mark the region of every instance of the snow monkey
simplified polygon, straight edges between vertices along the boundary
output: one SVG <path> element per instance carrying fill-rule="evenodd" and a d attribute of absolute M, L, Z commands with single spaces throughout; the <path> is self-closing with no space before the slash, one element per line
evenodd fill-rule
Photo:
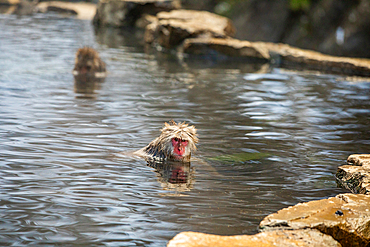
<path fill-rule="evenodd" d="M 147 158 L 153 158 L 154 160 L 167 161 L 175 161 L 190 162 L 191 152 L 196 150 L 196 145 L 195 145 L 198 141 L 196 130 L 194 126 L 190 126 L 184 122 L 182 123 L 177 123 L 172 120 L 170 122 L 163 124 L 165 125 L 161 130 L 160 136 L 155 139 L 151 142 L 145 147 L 133 153 Z"/>
<path fill-rule="evenodd" d="M 100 74 L 100 77 L 105 75 L 106 74 L 101 72 L 106 72 L 106 65 L 101 59 L 97 51 L 94 49 L 90 47 L 84 47 L 79 49 L 76 53 L 75 62 L 75 66 L 73 70 L 73 75 L 92 74 L 99 76 L 96 74 Z"/>

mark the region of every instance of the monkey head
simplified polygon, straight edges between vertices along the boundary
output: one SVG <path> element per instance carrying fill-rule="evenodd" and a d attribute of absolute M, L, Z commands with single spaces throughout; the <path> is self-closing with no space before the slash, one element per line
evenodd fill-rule
<path fill-rule="evenodd" d="M 104 67 L 106 67 L 105 63 L 101 60 L 97 51 L 90 47 L 84 47 L 79 49 L 76 53 L 75 62 L 75 66 L 73 72 L 75 74 L 86 74 L 98 72 L 103 72 L 107 69 Z"/>
<path fill-rule="evenodd" d="M 194 126 L 190 126 L 184 123 L 177 123 L 173 121 L 164 124 L 166 125 L 162 128 L 160 136 L 153 140 L 149 145 L 135 153 L 143 156 L 144 153 L 147 156 L 153 157 L 155 159 L 177 161 L 189 162 L 191 157 L 191 153 L 196 150 L 196 145 L 195 145 L 198 141 L 196 130 Z"/>

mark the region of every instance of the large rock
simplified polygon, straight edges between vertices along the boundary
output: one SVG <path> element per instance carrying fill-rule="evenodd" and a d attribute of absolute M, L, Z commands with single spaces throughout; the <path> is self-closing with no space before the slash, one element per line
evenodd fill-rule
<path fill-rule="evenodd" d="M 235 57 L 240 57 L 255 58 L 262 59 L 267 61 L 271 59 L 269 45 L 272 43 L 254 42 L 245 41 L 234 39 L 228 38 L 224 39 L 214 38 L 202 38 L 194 38 L 186 39 L 183 44 L 182 48 L 182 52 L 187 53 L 199 55 L 207 55 L 216 52 L 220 53 L 221 55 Z"/>
<path fill-rule="evenodd" d="M 7 6 L 12 5 L 16 5 L 20 4 L 21 0 L 0 0 L 0 6 L 3 5 Z"/>
<path fill-rule="evenodd" d="M 96 4 L 83 2 L 77 2 L 73 3 L 73 2 L 51 1 L 48 1 L 44 2 L 40 2 L 37 6 L 40 11 L 43 12 L 53 11 L 58 12 L 62 14 L 67 14 L 76 15 L 78 19 L 88 20 L 92 20 L 96 12 Z"/>
<path fill-rule="evenodd" d="M 264 218 L 259 227 L 263 231 L 282 229 L 316 229 L 325 234 L 331 235 L 335 239 L 343 246 L 370 246 L 370 196 L 365 195 L 343 194 L 326 199 L 302 203 L 281 210 Z"/>
<path fill-rule="evenodd" d="M 137 21 L 145 15 L 155 15 L 159 12 L 164 11 L 168 11 L 180 8 L 181 4 L 179 0 L 99 0 L 98 7 L 93 22 L 97 26 L 104 26 L 127 27 L 131 27 L 135 26 Z"/>
<path fill-rule="evenodd" d="M 8 14 L 25 15 L 30 15 L 38 11 L 37 6 L 38 0 L 0 0 L 0 13 Z"/>
<path fill-rule="evenodd" d="M 317 246 L 338 247 L 342 246 L 330 236 L 323 234 L 316 230 L 306 229 L 308 230 L 280 231 L 265 232 L 254 235 L 221 236 L 194 232 L 183 232 L 177 235 L 168 243 L 167 247 L 203 247 L 207 246 L 218 247 L 228 247 L 233 246 L 238 247 L 247 246 L 270 247 L 284 247 L 288 246 L 293 247 L 312 247 Z"/>
<path fill-rule="evenodd" d="M 182 51 L 186 53 L 205 54 L 213 52 L 217 52 L 223 55 L 238 57 L 246 57 L 257 58 L 274 62 L 280 65 L 290 67 L 300 67 L 332 73 L 336 73 L 349 75 L 366 76 L 370 76 L 370 59 L 361 59 L 331 56 L 322 54 L 321 53 L 297 48 L 284 44 L 277 44 L 265 42 L 251 42 L 228 38 L 224 39 L 214 38 L 192 38 L 184 41 Z"/>
<path fill-rule="evenodd" d="M 148 43 L 156 43 L 163 47 L 170 48 L 178 45 L 187 38 L 192 38 L 201 36 L 223 38 L 235 35 L 235 29 L 232 23 L 229 19 L 206 11 L 184 10 L 174 10 L 170 12 L 164 12 L 158 13 L 155 20 L 146 27 L 145 40 Z"/>
<path fill-rule="evenodd" d="M 349 190 L 353 193 L 370 194 L 370 154 L 359 154 L 361 155 L 355 154 L 357 155 L 352 155 L 348 157 L 347 162 L 350 164 L 348 165 L 339 166 L 336 174 L 337 181 L 339 185 Z"/>

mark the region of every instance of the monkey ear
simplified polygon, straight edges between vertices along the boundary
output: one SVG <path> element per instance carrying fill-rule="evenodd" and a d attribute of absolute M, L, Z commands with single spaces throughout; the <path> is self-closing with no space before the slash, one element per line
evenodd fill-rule
<path fill-rule="evenodd" d="M 171 125 L 177 125 L 175 121 L 173 119 L 169 121 L 168 124 Z"/>

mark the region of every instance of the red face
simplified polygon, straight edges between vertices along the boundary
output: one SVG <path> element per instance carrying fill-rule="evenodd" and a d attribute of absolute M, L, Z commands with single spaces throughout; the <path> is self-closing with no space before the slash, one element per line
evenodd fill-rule
<path fill-rule="evenodd" d="M 89 72 L 89 68 L 86 66 L 82 66 L 80 70 L 81 75 L 82 74 L 85 74 Z"/>
<path fill-rule="evenodd" d="M 188 142 L 187 140 L 183 140 L 178 138 L 174 138 L 170 141 L 172 141 L 172 145 L 174 149 L 174 155 L 177 156 L 181 156 L 178 158 L 182 158 L 184 156 L 186 149 L 187 144 L 188 146 Z"/>

